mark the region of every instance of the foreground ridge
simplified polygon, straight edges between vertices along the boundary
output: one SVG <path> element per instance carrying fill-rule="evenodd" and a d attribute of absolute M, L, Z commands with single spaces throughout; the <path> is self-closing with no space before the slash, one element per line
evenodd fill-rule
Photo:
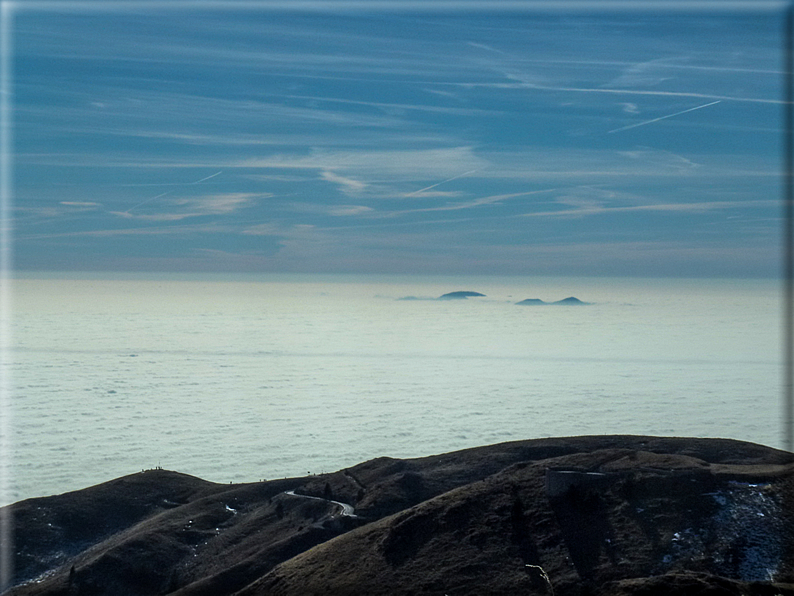
<path fill-rule="evenodd" d="M 150 470 L 63 495 L 25 500 L 7 508 L 16 523 L 14 586 L 5 593 L 17 595 L 103 594 L 162 595 L 448 594 L 572 594 L 577 595 L 680 594 L 794 594 L 794 454 L 735 440 L 628 436 L 590 436 L 519 441 L 406 460 L 381 457 L 335 473 L 246 484 L 224 485 L 165 470 Z"/>

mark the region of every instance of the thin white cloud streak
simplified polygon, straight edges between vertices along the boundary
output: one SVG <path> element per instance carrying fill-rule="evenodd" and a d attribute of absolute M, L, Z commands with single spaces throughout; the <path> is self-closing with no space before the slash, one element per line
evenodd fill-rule
<path fill-rule="evenodd" d="M 558 190 L 558 188 L 545 189 L 516 193 L 494 195 L 480 198 L 465 202 L 435 207 L 394 211 L 382 214 L 383 217 L 395 217 L 407 214 L 418 213 L 448 211 L 454 211 L 473 208 L 485 205 L 493 204 L 505 200 L 512 199 L 518 197 L 527 196 L 551 192 Z"/>
<path fill-rule="evenodd" d="M 270 193 L 227 193 L 193 198 L 186 198 L 175 200 L 176 205 L 187 205 L 195 208 L 205 213 L 218 214 L 233 212 L 242 207 L 249 205 L 256 199 L 272 197 Z"/>
<path fill-rule="evenodd" d="M 325 204 L 300 202 L 291 206 L 293 212 L 298 213 L 320 214 L 334 216 L 334 217 L 343 216 L 353 216 L 375 211 L 372 207 L 361 205 L 352 205 L 346 204 L 342 205 L 336 204 Z"/>
<path fill-rule="evenodd" d="M 314 133 L 291 132 L 283 134 L 272 132 L 261 135 L 228 133 L 224 131 L 217 134 L 194 134 L 174 132 L 158 132 L 133 127 L 116 129 L 90 126 L 61 126 L 57 123 L 45 124 L 40 120 L 36 122 L 29 120 L 25 125 L 26 130 L 44 137 L 54 131 L 60 135 L 91 134 L 100 137 L 113 136 L 150 139 L 164 139 L 182 146 L 199 145 L 217 150 L 218 158 L 200 164 L 193 162 L 178 163 L 173 167 L 232 167 L 237 164 L 224 164 L 230 153 L 225 147 L 240 148 L 242 154 L 252 148 L 262 147 L 264 151 L 303 151 L 307 148 L 320 146 L 330 149 L 338 147 L 342 150 L 350 149 L 352 139 L 362 149 L 370 148 L 374 151 L 381 151 L 384 146 L 407 151 L 413 150 L 417 147 L 442 146 L 461 142 L 451 135 L 418 128 L 411 124 L 386 130 L 352 126 L 348 130 L 351 136 L 335 134 L 323 134 L 319 131 L 323 127 L 313 127 Z M 35 165 L 82 165 L 89 164 L 95 167 L 137 166 L 112 154 L 92 155 L 88 153 L 76 153 L 41 151 L 29 151 L 15 153 L 17 163 Z M 186 129 L 196 126 L 195 122 L 172 122 L 162 124 L 166 127 L 182 126 Z M 181 186 L 185 183 L 127 185 L 123 186 Z M 188 153 L 179 148 L 178 153 Z"/>
<path fill-rule="evenodd" d="M 723 100 L 718 100 L 712 102 L 667 115 L 659 117 L 653 119 L 607 131 L 607 134 L 623 131 L 646 125 L 694 111 L 720 103 Z"/>
<path fill-rule="evenodd" d="M 56 131 L 66 134 L 93 134 L 101 136 L 118 136 L 171 141 L 189 145 L 198 145 L 211 146 L 215 145 L 244 147 L 253 146 L 296 146 L 333 145 L 337 143 L 346 146 L 350 145 L 348 139 L 336 139 L 319 133 L 313 134 L 296 132 L 287 134 L 271 132 L 262 135 L 224 132 L 217 134 L 200 134 L 189 132 L 171 132 L 158 130 L 131 128 L 118 128 L 90 126 L 64 126 L 57 124 L 40 125 L 40 130 L 48 132 Z M 388 132 L 380 131 L 368 133 L 369 137 L 361 133 L 357 139 L 363 144 L 367 143 L 380 145 L 385 142 L 390 144 L 401 143 L 414 146 L 419 143 L 437 143 L 447 138 L 439 135 L 425 134 L 408 134 L 397 131 Z M 31 122 L 27 128 L 34 132 L 36 123 Z M 187 127 L 192 123 L 183 123 Z"/>
<path fill-rule="evenodd" d="M 160 222 L 177 221 L 197 216 L 206 215 L 206 213 L 195 212 L 175 213 L 140 214 L 132 214 L 128 212 L 108 211 L 112 215 L 116 215 L 125 218 L 146 221 Z"/>
<path fill-rule="evenodd" d="M 632 159 L 658 167 L 664 167 L 668 169 L 674 169 L 683 172 L 690 172 L 694 169 L 699 168 L 701 164 L 695 162 L 681 155 L 662 149 L 656 149 L 643 146 L 639 146 L 635 149 L 624 151 L 617 151 L 617 154 Z"/>
<path fill-rule="evenodd" d="M 621 74 L 602 86 L 607 87 L 646 87 L 658 84 L 670 79 L 670 76 L 662 76 L 661 70 L 668 61 L 668 58 L 661 58 L 632 64 L 623 70 Z"/>
<path fill-rule="evenodd" d="M 399 130 L 405 127 L 405 120 L 383 112 L 376 114 L 366 114 L 359 111 L 344 111 L 311 107 L 287 106 L 280 103 L 201 96 L 193 94 L 148 90 L 135 92 L 135 113 L 142 109 L 150 109 L 148 121 L 151 126 L 173 127 L 174 117 L 187 118 L 192 122 L 202 122 L 204 126 L 225 125 L 232 117 L 246 120 L 250 123 L 259 122 L 267 124 L 274 131 L 285 122 L 292 122 L 292 129 L 297 123 L 306 127 L 321 125 L 345 127 L 364 127 Z M 57 109 L 56 124 L 67 119 L 85 119 L 87 114 L 96 119 L 99 114 L 106 120 L 114 114 L 100 110 L 89 110 L 84 107 L 64 107 Z M 52 110 L 45 107 L 20 106 L 14 110 L 22 121 L 30 120 L 49 124 L 54 120 Z M 119 116 L 131 113 L 125 98 L 121 98 Z M 371 83 L 371 79 L 362 78 L 361 80 Z"/>
<path fill-rule="evenodd" d="M 732 72 L 756 74 L 782 75 L 786 72 L 779 70 L 731 67 L 711 66 L 684 64 L 678 64 L 667 61 L 665 63 L 656 63 L 656 68 L 661 69 L 686 70 L 724 72 Z M 519 62 L 533 64 L 554 64 L 588 66 L 601 66 L 612 67 L 621 66 L 630 67 L 637 63 L 624 61 L 584 60 L 552 59 L 534 59 L 521 57 Z"/>
<path fill-rule="evenodd" d="M 661 212 L 706 212 L 716 210 L 739 208 L 778 207 L 781 203 L 776 200 L 760 200 L 756 201 L 719 201 L 688 203 L 673 203 L 610 207 L 598 205 L 590 205 L 578 208 L 552 211 L 537 212 L 521 214 L 520 217 L 575 217 L 622 212 L 650 211 Z"/>
<path fill-rule="evenodd" d="M 475 108 L 461 108 L 442 106 L 435 106 L 420 104 L 397 104 L 326 97 L 316 96 L 286 95 L 276 96 L 291 99 L 300 99 L 319 102 L 336 103 L 379 108 L 380 109 L 421 111 L 431 113 L 437 113 L 458 115 L 465 116 L 475 116 L 492 115 L 500 113 L 500 111 L 479 109 Z"/>
<path fill-rule="evenodd" d="M 174 191 L 166 191 L 166 192 L 146 200 L 128 209 L 124 213 L 129 214 L 133 210 L 138 208 L 145 204 L 149 203 L 155 200 L 163 197 L 172 193 Z M 185 183 L 185 186 L 195 185 L 220 175 L 222 171 L 216 173 L 191 183 Z"/>
<path fill-rule="evenodd" d="M 284 224 L 272 222 L 266 222 L 251 225 L 239 231 L 240 234 L 258 236 L 279 236 L 284 237 L 295 234 L 305 234 L 317 229 L 316 226 L 309 224 Z"/>
<path fill-rule="evenodd" d="M 294 204 L 293 209 L 297 212 L 323 213 L 334 216 L 361 216 L 368 220 L 397 218 L 408 214 L 457 211 L 476 208 L 481 206 L 488 205 L 515 198 L 551 192 L 558 190 L 558 188 L 551 188 L 531 191 L 487 196 L 464 202 L 449 204 L 433 207 L 386 211 L 377 211 L 371 207 L 358 205 L 308 205 L 304 203 Z M 414 222 L 418 224 L 427 222 Z M 448 220 L 452 221 L 462 221 L 460 220 Z M 438 223 L 445 223 L 443 220 Z"/>
<path fill-rule="evenodd" d="M 196 233 L 225 233 L 238 231 L 230 226 L 204 225 L 155 226 L 140 228 L 129 228 L 94 230 L 85 230 L 81 231 L 18 235 L 17 239 L 21 241 L 38 240 L 73 237 L 102 237 L 148 235 L 164 235 L 168 234 L 179 235 L 184 235 Z"/>
<path fill-rule="evenodd" d="M 124 212 L 122 212 L 128 214 L 133 210 L 155 200 L 171 194 L 174 191 L 167 191 L 163 193 L 145 200 L 131 207 Z"/>
<path fill-rule="evenodd" d="M 352 216 L 373 211 L 373 209 L 367 206 L 351 205 L 341 205 L 330 208 L 327 213 L 332 216 Z"/>
<path fill-rule="evenodd" d="M 243 174 L 239 177 L 258 182 L 281 182 L 300 183 L 309 181 L 314 179 L 312 176 L 301 176 L 293 175 L 293 176 L 273 174 Z"/>
<path fill-rule="evenodd" d="M 344 192 L 348 192 L 359 193 L 367 188 L 368 184 L 355 179 L 339 175 L 329 170 L 325 170 L 320 174 L 323 180 L 337 184 L 342 188 Z"/>
<path fill-rule="evenodd" d="M 493 47 L 489 45 L 481 43 L 468 41 L 466 45 L 477 48 L 486 50 L 492 52 L 498 53 L 503 55 L 507 55 L 507 52 Z"/>
<path fill-rule="evenodd" d="M 562 91 L 584 93 L 598 93 L 620 95 L 632 95 L 666 97 L 687 97 L 713 100 L 758 103 L 777 105 L 784 105 L 785 101 L 777 99 L 753 98 L 689 92 L 657 91 L 626 89 L 592 88 L 573 87 L 542 85 L 524 82 L 520 83 L 456 83 L 439 83 L 437 84 L 466 88 L 474 88 L 478 87 L 489 88 L 516 89 L 531 89 L 545 91 Z"/>
<path fill-rule="evenodd" d="M 411 194 L 420 198 L 456 198 L 461 196 L 465 193 L 462 191 L 433 191 L 431 192 L 423 192 L 420 194 L 413 193 Z"/>
<path fill-rule="evenodd" d="M 316 169 L 347 173 L 354 172 L 358 176 L 369 178 L 394 178 L 416 180 L 436 179 L 442 176 L 454 176 L 463 170 L 482 169 L 490 165 L 486 160 L 475 154 L 471 146 L 457 146 L 438 149 L 411 150 L 314 151 L 309 155 L 298 155 L 280 154 L 235 162 L 235 167 L 287 169 Z M 224 167 L 231 167 L 228 163 Z"/>
<path fill-rule="evenodd" d="M 438 186 L 455 180 L 476 172 L 479 170 L 474 169 L 452 177 L 432 185 L 413 192 L 408 194 L 404 195 L 406 198 L 414 196 L 434 188 Z"/>
<path fill-rule="evenodd" d="M 667 69 L 676 69 L 727 72 L 747 72 L 759 74 L 782 75 L 782 71 L 763 69 L 750 69 L 679 64 L 671 64 L 668 58 L 639 63 L 611 61 L 589 61 L 558 59 L 529 59 L 513 56 L 515 62 L 548 65 L 557 64 L 615 66 L 628 66 L 627 72 L 613 80 L 610 85 L 596 88 L 568 87 L 562 86 L 546 85 L 531 81 L 529 75 L 523 73 L 507 72 L 502 68 L 494 68 L 509 79 L 519 81 L 515 83 L 439 83 L 439 85 L 451 85 L 466 88 L 480 87 L 487 88 L 527 88 L 552 91 L 563 91 L 587 93 L 630 94 L 645 96 L 654 96 L 687 97 L 727 101 L 784 104 L 782 100 L 715 95 L 687 92 L 638 90 L 624 87 L 619 89 L 609 88 L 629 81 L 628 77 L 635 77 L 640 73 L 645 73 L 650 66 L 656 71 Z M 657 75 L 656 83 L 667 79 Z M 644 79 L 651 75 L 643 74 Z"/>
<path fill-rule="evenodd" d="M 220 171 L 218 172 L 206 177 L 192 183 L 190 184 L 198 184 L 205 181 L 215 177 L 223 173 Z"/>
<path fill-rule="evenodd" d="M 241 193 L 228 193 L 230 194 L 213 195 L 195 198 L 184 198 L 171 200 L 171 204 L 180 207 L 187 207 L 191 211 L 179 212 L 165 212 L 150 214 L 133 214 L 128 210 L 123 212 L 113 211 L 108 212 L 121 217 L 152 221 L 176 221 L 192 217 L 212 215 L 222 215 L 235 212 L 240 209 L 251 205 L 254 199 L 271 197 L 271 194 Z"/>
<path fill-rule="evenodd" d="M 446 148 L 421 150 L 410 149 L 382 150 L 314 150 L 309 154 L 279 153 L 253 158 L 217 157 L 200 161 L 190 160 L 180 162 L 170 158 L 158 162 L 142 156 L 140 160 L 114 159 L 110 156 L 81 155 L 79 160 L 62 159 L 63 154 L 53 154 L 51 159 L 38 160 L 37 164 L 93 166 L 100 168 L 148 168 L 160 170 L 195 169 L 221 166 L 225 169 L 242 170 L 241 174 L 247 178 L 266 180 L 273 176 L 297 182 L 314 180 L 323 169 L 348 177 L 385 181 L 401 185 L 399 196 L 405 196 L 406 186 L 459 175 L 461 171 L 478 170 L 477 179 L 538 181 L 559 179 L 565 185 L 582 178 L 603 180 L 612 177 L 628 178 L 679 177 L 682 173 L 702 179 L 775 178 L 780 177 L 779 160 L 751 154 L 725 155 L 713 154 L 699 155 L 697 169 L 686 158 L 668 159 L 627 159 L 633 151 L 587 150 L 530 147 L 520 151 L 474 152 L 471 146 L 451 146 Z M 397 191 L 389 193 L 392 198 L 398 195 Z M 169 183 L 163 186 L 181 186 Z"/>
<path fill-rule="evenodd" d="M 501 161 L 501 154 L 472 156 L 473 160 L 488 170 L 481 175 L 482 179 L 535 181 L 560 178 L 563 183 L 573 178 L 602 179 L 617 176 L 627 178 L 679 177 L 682 170 L 671 167 L 629 167 L 613 160 L 582 157 L 578 162 L 560 152 L 556 165 L 546 156 L 528 151 L 516 157 L 515 152 L 511 153 L 509 162 Z M 257 175 L 244 170 L 288 170 L 301 173 L 307 172 L 305 177 L 294 176 L 296 182 L 315 180 L 315 175 L 308 172 L 326 169 L 347 170 L 358 175 L 358 167 L 362 176 L 406 183 L 418 180 L 426 181 L 450 173 L 451 166 L 440 161 L 417 164 L 383 162 L 378 164 L 366 157 L 375 153 L 387 157 L 390 152 L 362 152 L 361 163 L 351 162 L 345 163 L 331 158 L 324 163 L 314 158 L 297 156 L 277 155 L 267 158 L 245 159 L 231 159 L 222 164 L 225 168 L 243 170 L 242 176 L 256 180 Z M 781 174 L 776 160 L 761 160 L 752 155 L 722 156 L 724 163 L 702 163 L 696 174 L 700 179 L 753 178 L 779 178 Z M 139 161 L 117 160 L 96 156 L 81 156 L 80 160 L 55 159 L 37 161 L 38 165 L 57 165 L 94 166 L 98 168 L 135 168 L 167 170 L 204 168 L 218 165 L 221 158 L 203 161 L 152 161 L 143 158 Z M 266 174 L 261 174 L 258 179 L 279 179 Z M 751 168 L 747 162 L 757 163 L 759 167 Z M 162 186 L 182 186 L 179 184 L 165 184 Z M 104 162 L 96 162 L 101 157 L 106 158 Z M 549 148 L 549 153 L 559 154 Z M 464 167 L 469 164 L 462 160 Z M 566 170 L 563 165 L 571 165 Z M 100 186 L 118 186 L 113 184 Z"/>

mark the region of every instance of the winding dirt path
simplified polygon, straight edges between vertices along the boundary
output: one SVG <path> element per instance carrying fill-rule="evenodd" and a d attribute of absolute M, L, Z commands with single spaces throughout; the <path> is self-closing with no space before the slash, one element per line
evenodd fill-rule
<path fill-rule="evenodd" d="M 359 518 L 354 512 L 355 510 L 353 506 L 349 504 L 325 498 L 306 495 L 298 494 L 293 490 L 290 490 L 283 493 L 292 496 L 323 501 L 331 503 L 338 506 L 340 509 L 336 516 L 342 517 Z M 333 514 L 331 517 L 335 517 Z"/>

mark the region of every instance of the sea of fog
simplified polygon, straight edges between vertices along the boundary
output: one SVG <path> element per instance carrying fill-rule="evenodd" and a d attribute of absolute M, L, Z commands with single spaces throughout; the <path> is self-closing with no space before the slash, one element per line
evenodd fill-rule
<path fill-rule="evenodd" d="M 772 280 L 342 277 L 261 276 L 244 279 L 144 277 L 124 280 L 86 274 L 83 279 L 23 278 L 12 281 L 11 359 L 3 371 L 11 381 L 10 406 L 2 413 L 12 425 L 11 482 L 5 502 L 74 490 L 157 465 L 218 482 L 241 482 L 334 471 L 377 456 L 412 457 L 513 440 L 555 436 L 615 433 L 735 438 L 782 447 L 782 303 L 780 282 Z M 590 304 L 582 306 L 520 306 L 515 303 L 531 297 L 553 302 L 572 295 Z M 487 296 L 454 301 L 431 299 L 456 290 L 478 291 Z"/>

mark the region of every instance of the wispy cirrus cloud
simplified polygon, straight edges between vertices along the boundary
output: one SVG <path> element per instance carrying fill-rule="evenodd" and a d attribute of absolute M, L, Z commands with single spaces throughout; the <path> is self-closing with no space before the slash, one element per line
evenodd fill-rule
<path fill-rule="evenodd" d="M 474 169 L 441 181 L 421 189 L 407 194 L 403 196 L 409 197 L 421 194 L 426 192 L 441 185 L 458 179 L 474 173 L 478 170 Z"/>
<path fill-rule="evenodd" d="M 610 134 L 643 126 L 674 117 L 711 106 L 712 106 L 721 102 L 721 100 L 717 100 L 715 101 L 693 107 L 687 109 L 648 120 L 607 131 L 607 134 Z"/>
<path fill-rule="evenodd" d="M 257 200 L 268 198 L 273 195 L 265 193 L 256 194 L 252 193 L 226 193 L 207 196 L 176 199 L 175 204 L 182 205 L 209 214 L 223 214 L 233 212 L 245 207 L 249 206 Z"/>
<path fill-rule="evenodd" d="M 193 266 L 206 258 L 220 267 L 256 259 L 260 270 L 470 271 L 474 265 L 491 273 L 563 266 L 587 271 L 592 263 L 643 261 L 628 251 L 634 246 L 653 268 L 659 254 L 697 255 L 701 236 L 729 238 L 744 224 L 773 217 L 780 165 L 773 133 L 779 114 L 779 59 L 770 22 L 709 21 L 693 24 L 618 15 L 527 19 L 496 13 L 399 15 L 260 13 L 184 11 L 177 27 L 163 19 L 136 18 L 130 27 L 124 10 L 83 17 L 76 11 L 65 20 L 41 12 L 21 23 L 17 78 L 19 238 L 29 263 L 47 263 L 54 244 L 65 248 L 61 262 L 79 262 L 86 254 L 137 255 L 175 264 L 189 254 Z M 647 239 L 660 239 L 657 244 L 593 243 L 592 238 Z M 676 250 L 668 241 L 684 238 Z"/>
<path fill-rule="evenodd" d="M 373 208 L 367 206 L 357 205 L 337 205 L 328 209 L 328 214 L 334 216 L 354 216 L 374 212 Z"/>
<path fill-rule="evenodd" d="M 413 197 L 418 199 L 437 198 L 456 198 L 465 194 L 464 191 L 453 191 L 431 190 L 424 191 L 415 191 L 401 195 L 405 198 Z"/>
<path fill-rule="evenodd" d="M 212 215 L 223 215 L 232 213 L 244 208 L 252 206 L 257 200 L 268 198 L 271 194 L 237 193 L 229 193 L 195 197 L 171 198 L 165 201 L 165 204 L 158 207 L 160 209 L 168 209 L 147 213 L 133 213 L 131 209 L 126 211 L 110 211 L 109 213 L 123 218 L 150 221 L 177 221 L 189 218 Z"/>
<path fill-rule="evenodd" d="M 659 84 L 672 78 L 668 71 L 662 68 L 671 62 L 670 58 L 662 58 L 636 63 L 628 65 L 619 76 L 602 85 L 605 87 L 651 87 Z"/>
<path fill-rule="evenodd" d="M 365 205 L 331 204 L 300 202 L 291 204 L 291 212 L 296 213 L 323 214 L 335 217 L 346 216 L 353 216 L 373 213 L 376 211 L 371 207 Z"/>
<path fill-rule="evenodd" d="M 34 220 L 40 223 L 43 221 L 63 221 L 68 219 L 72 219 L 77 215 L 89 212 L 99 212 L 102 208 L 102 204 L 96 202 L 84 201 L 59 201 L 58 204 L 45 206 L 28 206 L 20 205 L 16 206 L 14 210 L 18 224 L 21 220 L 21 216 L 25 216 Z"/>
<path fill-rule="evenodd" d="M 557 201 L 573 208 L 567 209 L 526 213 L 522 214 L 523 217 L 578 217 L 626 212 L 656 212 L 679 213 L 703 213 L 713 211 L 737 209 L 753 209 L 778 207 L 780 203 L 776 200 L 736 201 L 711 201 L 668 203 L 658 203 L 624 206 L 610 206 L 602 204 L 595 200 L 579 199 L 566 200 Z"/>
<path fill-rule="evenodd" d="M 166 191 L 155 196 L 140 202 L 126 210 L 125 214 L 129 215 L 131 211 L 158 199 L 171 194 L 173 191 Z M 198 180 L 184 184 L 183 186 L 190 186 L 199 184 L 216 177 L 222 174 L 222 170 L 211 175 L 205 176 Z"/>
<path fill-rule="evenodd" d="M 323 180 L 337 184 L 347 193 L 359 193 L 367 188 L 367 184 L 353 178 L 342 176 L 330 170 L 323 170 L 320 175 Z"/>
<path fill-rule="evenodd" d="M 433 114 L 444 114 L 468 117 L 475 117 L 493 115 L 501 113 L 497 110 L 488 110 L 477 108 L 464 108 L 452 106 L 428 104 L 424 103 L 397 103 L 366 101 L 333 97 L 290 95 L 279 96 L 289 99 L 299 99 L 314 102 L 318 105 L 326 104 L 339 104 L 350 106 L 377 108 L 391 114 L 398 113 L 403 110 L 425 112 Z"/>
<path fill-rule="evenodd" d="M 543 194 L 555 191 L 557 188 L 550 188 L 513 193 L 492 195 L 477 198 L 466 201 L 456 202 L 432 207 L 397 210 L 382 214 L 385 217 L 393 217 L 402 216 L 408 214 L 466 210 L 488 205 L 497 204 L 508 200 L 535 195 Z"/>
<path fill-rule="evenodd" d="M 779 76 L 785 74 L 784 70 L 778 69 L 754 67 L 749 65 L 744 67 L 738 66 L 711 64 L 700 64 L 683 61 L 687 58 L 670 58 L 658 59 L 639 63 L 626 60 L 603 60 L 560 58 L 549 57 L 541 59 L 522 57 L 521 64 L 536 64 L 557 66 L 564 65 L 580 66 L 590 70 L 596 67 L 605 67 L 626 69 L 622 72 L 635 72 L 642 69 L 646 69 L 651 63 L 656 69 L 673 71 L 677 70 L 701 72 L 730 73 L 755 74 Z"/>
<path fill-rule="evenodd" d="M 348 178 L 356 175 L 373 179 L 385 179 L 418 180 L 432 178 L 457 176 L 462 171 L 482 169 L 490 163 L 477 154 L 472 146 L 454 146 L 450 147 L 410 150 L 346 150 L 330 151 L 318 148 L 311 151 L 309 155 L 285 154 L 275 154 L 267 157 L 242 160 L 235 163 L 236 167 L 272 169 L 316 169 L 332 173 L 332 175 Z"/>
<path fill-rule="evenodd" d="M 265 222 L 244 226 L 239 232 L 240 234 L 248 236 L 289 236 L 297 234 L 301 235 L 316 229 L 316 226 L 309 224 L 287 224 L 280 222 Z"/>
<path fill-rule="evenodd" d="M 181 224 L 177 225 L 155 226 L 138 227 L 104 228 L 85 230 L 36 233 L 27 233 L 17 234 L 15 238 L 19 241 L 33 241 L 62 238 L 92 237 L 101 238 L 107 238 L 119 236 L 161 236 L 166 235 L 183 236 L 234 232 L 236 228 L 229 226 L 224 226 L 213 224 Z"/>
<path fill-rule="evenodd" d="M 642 146 L 626 150 L 616 151 L 617 155 L 657 168 L 661 168 L 670 171 L 676 171 L 680 173 L 689 172 L 702 167 L 702 164 L 696 162 L 691 159 L 684 156 L 667 150 Z"/>
<path fill-rule="evenodd" d="M 63 205 L 67 207 L 74 207 L 82 209 L 96 209 L 101 207 L 103 205 L 101 203 L 86 201 L 60 201 L 58 205 Z"/>
<path fill-rule="evenodd" d="M 729 95 L 699 92 L 638 89 L 626 88 L 581 87 L 558 85 L 548 85 L 526 80 L 529 77 L 522 77 L 521 82 L 509 83 L 484 82 L 478 83 L 446 83 L 451 86 L 466 88 L 523 89 L 543 91 L 585 93 L 615 95 L 627 95 L 661 97 L 694 98 L 709 100 L 729 101 L 743 103 L 752 103 L 776 105 L 782 105 L 786 102 L 781 99 L 765 97 L 755 97 L 739 95 Z"/>

